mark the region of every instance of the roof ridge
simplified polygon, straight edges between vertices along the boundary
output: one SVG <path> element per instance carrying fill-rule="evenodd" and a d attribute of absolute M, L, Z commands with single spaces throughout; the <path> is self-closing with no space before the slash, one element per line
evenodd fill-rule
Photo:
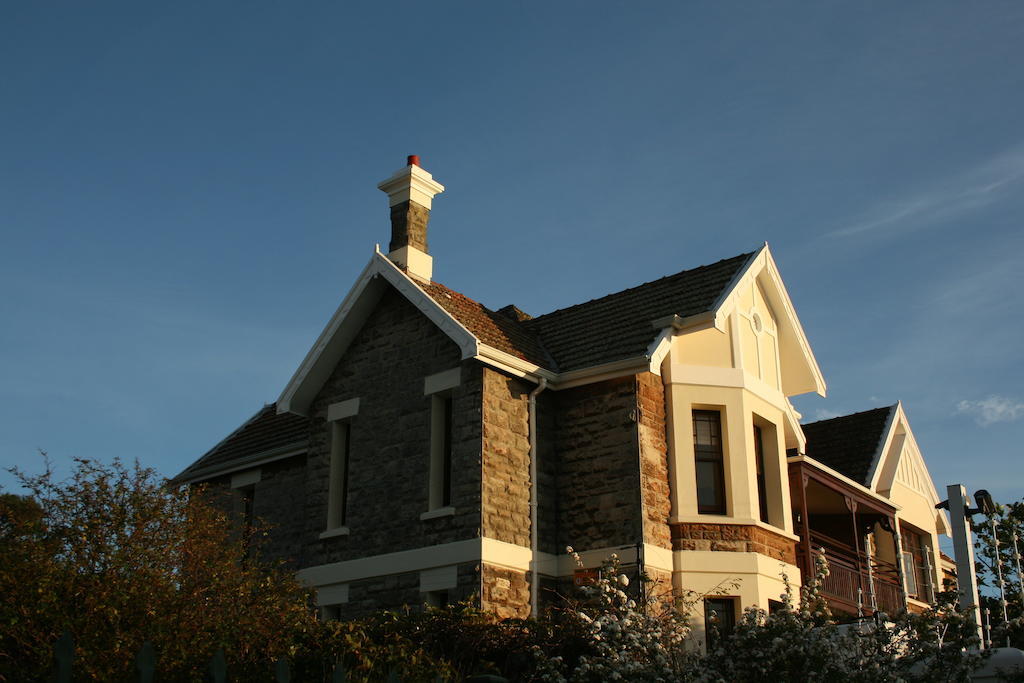
<path fill-rule="evenodd" d="M 687 274 L 714 267 L 726 262 L 749 258 L 757 251 L 747 252 L 731 257 L 686 269 L 649 281 L 592 299 L 548 312 L 537 316 L 525 323 L 532 323 L 556 314 L 572 310 L 621 295 L 639 290 L 648 286 Z"/>
<path fill-rule="evenodd" d="M 511 325 L 516 331 L 529 339 L 537 348 L 543 356 L 549 369 L 557 370 L 559 366 L 538 333 L 523 324 L 530 321 L 520 321 L 497 310 L 491 309 L 484 304 L 436 280 L 432 280 L 427 286 L 436 286 L 469 302 L 481 308 L 485 312 L 495 325 L 500 327 L 498 321 L 506 325 Z"/>

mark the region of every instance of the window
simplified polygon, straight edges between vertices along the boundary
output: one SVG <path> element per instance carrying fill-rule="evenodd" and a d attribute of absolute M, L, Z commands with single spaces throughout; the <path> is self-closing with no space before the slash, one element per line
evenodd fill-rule
<path fill-rule="evenodd" d="M 326 529 L 319 537 L 324 539 L 349 533 L 347 525 L 350 493 L 353 418 L 358 414 L 360 398 L 353 398 L 348 400 L 329 405 L 327 411 L 327 422 L 329 445 L 328 491 Z"/>
<path fill-rule="evenodd" d="M 349 458 L 351 442 L 351 434 L 350 423 L 340 421 L 330 422 L 331 436 L 328 509 L 327 530 L 345 527 L 347 520 L 349 469 Z"/>
<path fill-rule="evenodd" d="M 705 616 L 705 629 L 708 651 L 712 650 L 721 639 L 731 634 L 735 628 L 736 620 L 736 609 L 737 599 L 729 596 L 724 598 L 709 598 L 704 600 Z"/>
<path fill-rule="evenodd" d="M 434 394 L 431 398 L 431 436 L 429 498 L 429 510 L 435 510 L 448 507 L 452 504 L 452 399 L 450 394 Z"/>
<path fill-rule="evenodd" d="M 704 410 L 693 410 L 693 416 L 698 512 L 702 514 L 726 514 L 726 507 L 723 452 L 721 433 L 721 415 L 718 411 Z"/>
<path fill-rule="evenodd" d="M 449 590 L 435 590 L 423 594 L 424 600 L 424 604 L 432 608 L 442 609 L 448 606 L 449 602 Z"/>
<path fill-rule="evenodd" d="M 757 488 L 758 492 L 760 520 L 765 523 L 769 522 L 767 492 L 765 473 L 763 435 L 761 427 L 755 424 L 753 428 L 754 438 L 754 444 L 756 467 Z"/>
<path fill-rule="evenodd" d="M 907 596 L 928 602 L 933 601 L 931 573 L 932 569 L 930 539 L 928 535 L 907 528 L 901 524 L 901 536 L 903 571 L 906 582 Z"/>

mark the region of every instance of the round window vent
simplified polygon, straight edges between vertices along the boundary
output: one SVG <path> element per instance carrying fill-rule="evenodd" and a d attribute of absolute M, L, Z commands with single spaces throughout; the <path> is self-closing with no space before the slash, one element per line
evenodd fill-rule
<path fill-rule="evenodd" d="M 760 333 L 764 330 L 763 321 L 758 312 L 753 312 L 752 317 L 752 325 L 755 332 Z"/>

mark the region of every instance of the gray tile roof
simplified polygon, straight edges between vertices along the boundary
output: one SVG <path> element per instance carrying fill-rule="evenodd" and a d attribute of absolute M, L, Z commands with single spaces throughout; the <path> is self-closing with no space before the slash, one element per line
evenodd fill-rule
<path fill-rule="evenodd" d="M 752 252 L 685 271 L 532 319 L 517 308 L 508 306 L 497 312 L 437 282 L 420 285 L 427 294 L 483 343 L 553 371 L 575 370 L 643 355 L 659 332 L 651 325 L 654 320 L 674 315 L 685 317 L 709 311 L 756 252 Z M 290 414 L 277 415 L 276 404 L 270 404 L 176 477 L 180 481 L 255 459 L 261 454 L 272 453 L 286 446 L 304 447 L 308 439 L 308 418 Z"/>
<path fill-rule="evenodd" d="M 228 467 L 237 461 L 257 459 L 262 455 L 268 455 L 290 448 L 304 448 L 308 442 L 309 418 L 291 414 L 277 414 L 276 403 L 266 405 L 236 430 L 174 478 L 175 481 L 185 481 L 197 474 L 216 471 Z"/>
<path fill-rule="evenodd" d="M 869 485 L 877 455 L 896 409 L 893 405 L 802 425 L 806 440 L 806 455 L 865 486 Z"/>
<path fill-rule="evenodd" d="M 659 332 L 652 325 L 653 321 L 673 314 L 683 318 L 709 311 L 737 275 L 756 253 L 743 254 L 711 264 L 691 269 L 571 307 L 554 311 L 523 322 L 522 326 L 537 336 L 561 372 L 595 366 L 614 361 L 643 355 Z"/>

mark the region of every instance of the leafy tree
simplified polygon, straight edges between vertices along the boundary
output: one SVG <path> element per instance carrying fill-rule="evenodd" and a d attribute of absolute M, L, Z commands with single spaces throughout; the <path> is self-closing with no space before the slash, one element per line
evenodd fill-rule
<path fill-rule="evenodd" d="M 316 624 L 307 594 L 288 569 L 260 563 L 249 549 L 260 540 L 239 532 L 228 514 L 210 501 L 202 490 L 170 487 L 151 470 L 114 461 L 110 466 L 79 458 L 71 478 L 57 482 L 47 462 L 44 473 L 34 476 L 12 469 L 31 496 L 0 495 L 0 676 L 0 680 L 36 680 L 45 678 L 52 667 L 53 645 L 65 630 L 75 638 L 75 679 L 124 680 L 132 676 L 133 658 L 145 641 L 152 642 L 158 657 L 158 670 L 168 678 L 200 679 L 214 651 L 224 649 L 232 673 L 267 672 L 273 659 L 294 654 L 295 643 Z"/>
<path fill-rule="evenodd" d="M 1006 645 L 1007 636 L 1012 646 L 1024 649 L 1024 594 L 1020 572 L 1021 563 L 1014 553 L 1014 536 L 1017 535 L 1017 549 L 1024 553 L 1024 500 L 1005 505 L 997 505 L 992 514 L 973 522 L 973 529 L 975 534 L 976 562 L 979 585 L 991 589 L 981 596 L 982 610 L 987 610 L 992 626 L 992 641 L 994 646 Z M 999 586 L 999 572 L 997 568 L 997 560 L 1002 573 L 1008 618 L 1008 622 L 1004 622 L 1002 606 L 998 596 Z"/>

